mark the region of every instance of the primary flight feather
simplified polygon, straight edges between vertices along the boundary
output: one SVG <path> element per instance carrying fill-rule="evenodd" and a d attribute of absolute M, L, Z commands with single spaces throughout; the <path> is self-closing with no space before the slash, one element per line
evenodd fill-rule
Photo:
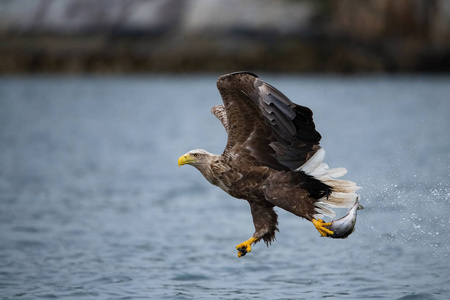
<path fill-rule="evenodd" d="M 251 245 L 262 239 L 268 245 L 274 240 L 278 225 L 277 216 L 273 208 L 276 206 L 312 222 L 322 236 L 340 238 L 332 230 L 331 223 L 326 223 L 320 218 L 324 215 L 334 217 L 333 207 L 353 207 L 359 196 L 355 193 L 358 188 L 354 182 L 335 179 L 347 173 L 345 168 L 330 169 L 323 161 L 326 152 L 320 147 L 321 135 L 316 131 L 312 111 L 308 108 L 294 103 L 274 87 L 259 79 L 257 75 L 249 72 L 237 72 L 221 76 L 216 83 L 224 104 L 215 106 L 210 110 L 222 123 L 228 135 L 227 145 L 222 155 L 215 155 L 200 149 L 190 151 L 178 159 L 178 166 L 189 164 L 197 168 L 210 183 L 219 187 L 232 196 L 249 201 L 255 229 L 253 236 L 236 247 L 240 257 L 251 251 Z"/>

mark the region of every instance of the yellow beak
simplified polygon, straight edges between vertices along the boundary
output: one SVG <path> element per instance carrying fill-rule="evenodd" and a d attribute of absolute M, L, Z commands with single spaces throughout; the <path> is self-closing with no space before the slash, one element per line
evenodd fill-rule
<path fill-rule="evenodd" d="M 180 166 L 185 164 L 189 164 L 196 161 L 191 155 L 187 154 L 182 156 L 178 159 L 178 164 L 179 168 Z"/>

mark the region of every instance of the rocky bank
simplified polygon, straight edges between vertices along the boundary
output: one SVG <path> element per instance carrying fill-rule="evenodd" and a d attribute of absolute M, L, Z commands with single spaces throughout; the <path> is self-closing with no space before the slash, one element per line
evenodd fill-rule
<path fill-rule="evenodd" d="M 324 1 L 304 0 L 123 0 L 16 0 L 12 1 L 4 0 L 0 2 L 0 72 L 152 72 L 161 71 L 168 72 L 207 71 L 222 72 L 241 69 L 278 72 L 450 72 L 450 0 L 366 0 L 328 0 Z"/>

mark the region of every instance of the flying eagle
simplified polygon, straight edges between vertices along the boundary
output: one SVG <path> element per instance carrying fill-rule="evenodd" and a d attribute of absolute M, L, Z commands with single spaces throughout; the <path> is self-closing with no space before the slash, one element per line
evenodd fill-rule
<path fill-rule="evenodd" d="M 217 86 L 225 105 L 215 105 L 211 111 L 222 123 L 228 135 L 227 145 L 222 155 L 216 155 L 200 149 L 190 151 L 179 158 L 178 165 L 190 164 L 199 170 L 210 183 L 219 187 L 232 196 L 249 202 L 255 230 L 251 238 L 236 246 L 239 258 L 252 250 L 250 246 L 262 239 L 268 246 L 275 238 L 278 222 L 274 207 L 276 206 L 312 222 L 322 236 L 333 237 L 333 232 L 330 228 L 331 223 L 326 223 L 321 219 L 323 215 L 333 217 L 335 214 L 331 207 L 351 207 L 357 202 L 358 196 L 355 192 L 358 188 L 354 182 L 336 179 L 348 171 L 344 168 L 331 169 L 323 161 L 326 151 L 318 145 L 322 137 L 316 130 L 313 121 L 313 113 L 309 108 L 295 104 L 274 87 L 259 79 L 257 75 L 249 72 L 236 72 L 218 77 Z"/>

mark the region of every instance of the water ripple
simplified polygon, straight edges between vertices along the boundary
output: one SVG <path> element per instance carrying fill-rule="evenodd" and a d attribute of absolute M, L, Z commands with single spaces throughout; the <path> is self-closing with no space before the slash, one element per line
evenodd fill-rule
<path fill-rule="evenodd" d="M 221 101 L 215 87 L 216 76 L 134 77 L 24 77 L 0 78 L 0 256 L 0 295 L 5 299 L 311 299 L 446 299 L 450 293 L 450 269 L 446 263 L 450 257 L 449 200 L 450 141 L 448 137 L 450 81 L 448 77 L 419 77 L 411 83 L 411 77 L 267 77 L 270 81 L 294 99 L 313 109 L 316 123 L 323 137 L 321 144 L 327 149 L 330 166 L 346 166 L 350 177 L 361 185 L 362 202 L 367 208 L 359 213 L 355 232 L 346 240 L 321 239 L 309 222 L 278 209 L 280 231 L 270 248 L 259 242 L 245 258 L 237 259 L 235 246 L 250 237 L 254 230 L 249 207 L 245 201 L 234 199 L 209 184 L 192 167 L 178 168 L 176 158 L 190 149 L 201 147 L 220 154 L 226 143 L 226 136 L 220 123 L 208 113 L 209 108 Z"/>

